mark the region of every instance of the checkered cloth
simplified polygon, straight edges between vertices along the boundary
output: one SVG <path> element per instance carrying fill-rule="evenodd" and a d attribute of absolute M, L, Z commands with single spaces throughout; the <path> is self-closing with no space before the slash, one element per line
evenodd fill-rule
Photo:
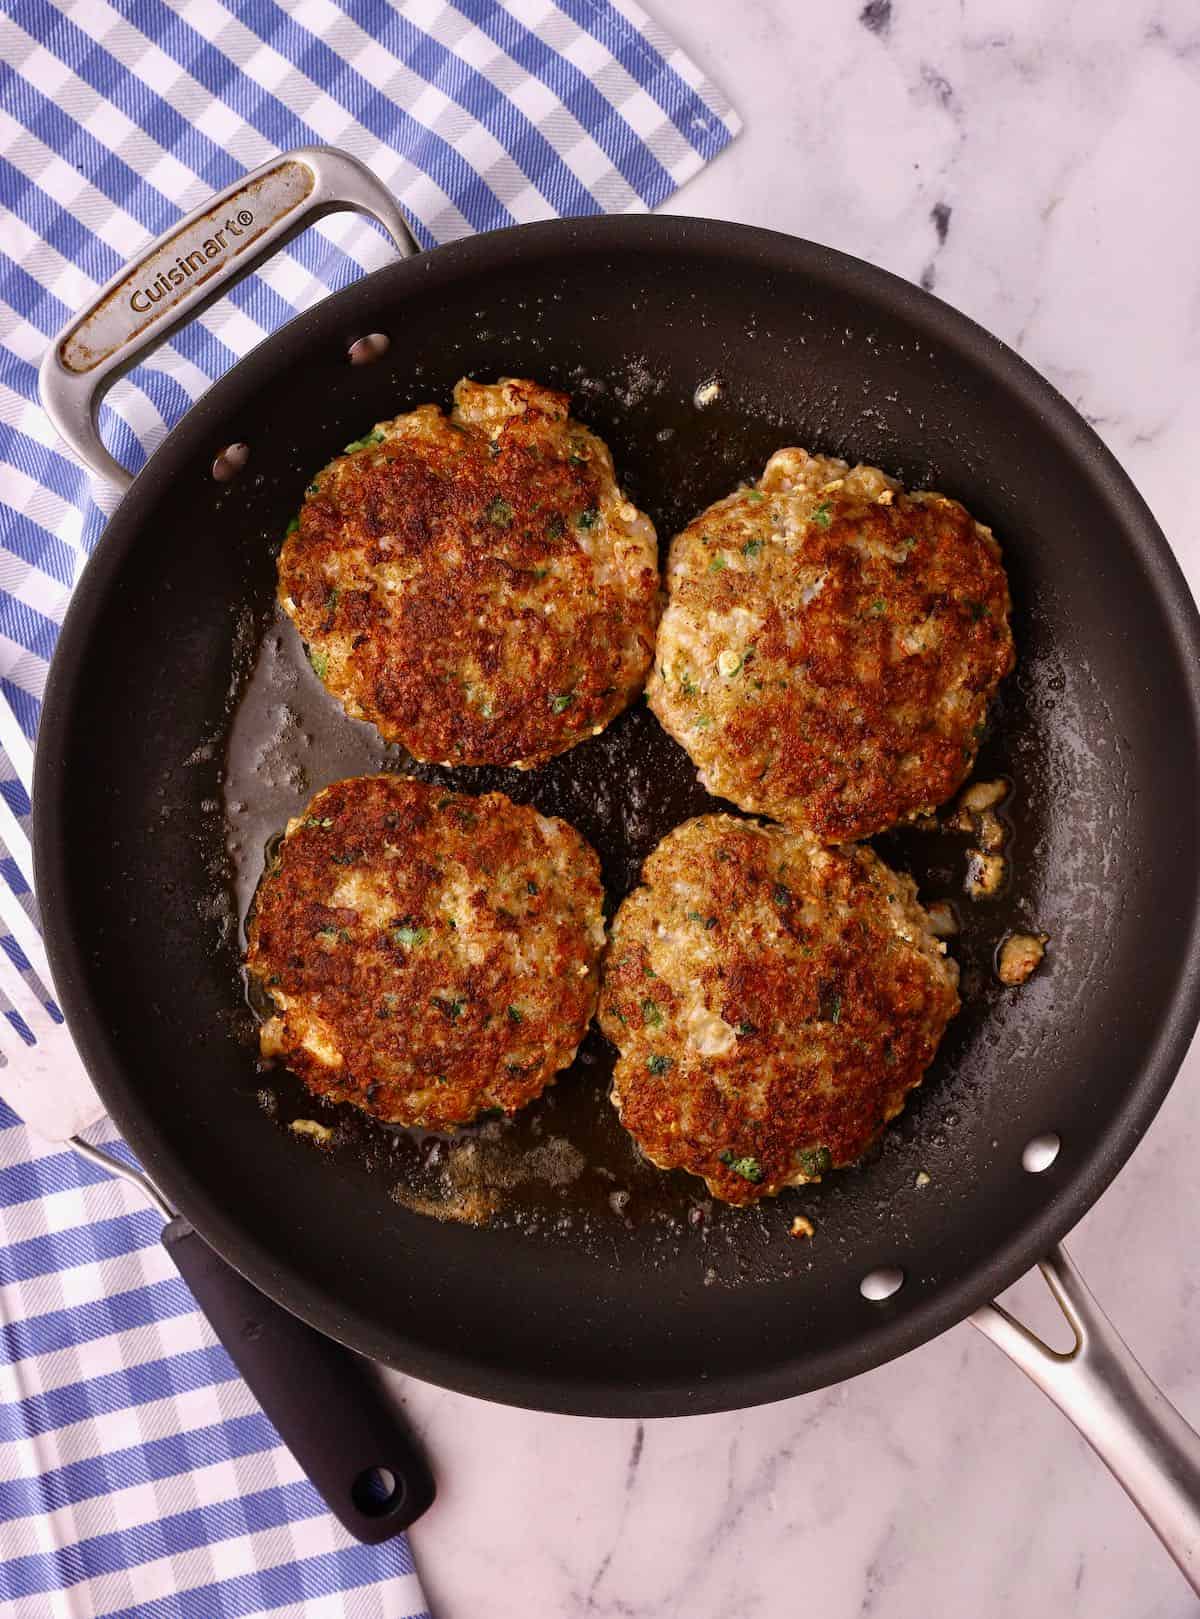
<path fill-rule="evenodd" d="M 363 160 L 393 190 L 424 247 L 470 232 L 552 215 L 641 210 L 658 204 L 733 137 L 739 125 L 723 96 L 630 0 L 407 0 L 394 7 L 371 0 L 140 1 L 136 7 L 6 0 L 0 15 L 0 685 L 28 735 L 34 736 L 48 660 L 72 586 L 115 501 L 66 454 L 37 405 L 35 370 L 48 339 L 149 237 L 279 149 L 312 142 L 340 146 Z M 330 1517 L 235 1373 L 158 1243 L 161 1220 L 126 1188 L 68 1152 L 40 1145 L 0 1103 L 0 1619 L 173 1619 L 276 1614 L 318 1619 L 405 1619 L 425 1612 L 406 1541 L 361 1548 Z M 212 379 L 293 312 L 391 257 L 384 239 L 370 223 L 343 215 L 314 228 L 120 383 L 101 412 L 101 430 L 120 461 L 135 470 Z M 18 817 L 30 806 L 1 759 L 0 790 Z M 34 908 L 14 863 L 0 859 L 2 876 Z M 23 966 L 13 940 L 0 943 Z"/>

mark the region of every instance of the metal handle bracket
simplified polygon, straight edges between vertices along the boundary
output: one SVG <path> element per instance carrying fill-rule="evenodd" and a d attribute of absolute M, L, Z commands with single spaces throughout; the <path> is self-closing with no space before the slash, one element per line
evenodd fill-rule
<path fill-rule="evenodd" d="M 1075 1337 L 1070 1350 L 1054 1351 L 999 1304 L 988 1304 L 971 1316 L 971 1322 L 1011 1358 L 1075 1425 L 1139 1508 L 1193 1587 L 1200 1594 L 1200 1438 L 1144 1371 L 1095 1300 L 1065 1250 L 1060 1245 L 1039 1266 Z"/>
<path fill-rule="evenodd" d="M 419 251 L 405 218 L 382 183 L 361 163 L 344 153 L 321 147 L 304 147 L 281 154 L 245 176 L 169 228 L 103 288 L 87 310 L 70 321 L 45 353 L 39 372 L 40 401 L 62 439 L 95 474 L 124 492 L 133 476 L 113 458 L 100 439 L 96 421 L 99 404 L 108 389 L 146 354 L 282 247 L 305 226 L 331 212 L 349 209 L 372 217 L 386 229 L 403 257 Z"/>

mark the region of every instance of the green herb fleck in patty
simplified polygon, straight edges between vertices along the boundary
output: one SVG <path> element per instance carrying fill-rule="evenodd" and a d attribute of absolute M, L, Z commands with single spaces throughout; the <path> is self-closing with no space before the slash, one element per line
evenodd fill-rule
<path fill-rule="evenodd" d="M 819 1176 L 832 1168 L 832 1156 L 828 1148 L 821 1146 L 799 1150 L 795 1156 L 797 1166 L 803 1174 L 811 1178 Z"/>
<path fill-rule="evenodd" d="M 727 1149 L 718 1154 L 718 1160 L 733 1173 L 750 1182 L 756 1184 L 763 1180 L 763 1172 L 756 1158 L 749 1156 L 735 1157 L 731 1151 Z"/>
<path fill-rule="evenodd" d="M 385 435 L 381 430 L 376 429 L 363 437 L 348 444 L 344 448 L 344 453 L 353 453 L 382 442 Z"/>

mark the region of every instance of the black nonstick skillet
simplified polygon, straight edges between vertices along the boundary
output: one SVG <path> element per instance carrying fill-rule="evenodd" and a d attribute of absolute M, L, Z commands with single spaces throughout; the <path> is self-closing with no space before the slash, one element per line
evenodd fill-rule
<path fill-rule="evenodd" d="M 1200 1442 L 1141 1373 L 1057 1246 L 1134 1150 L 1173 1080 L 1199 1013 L 1200 625 L 1180 572 L 1144 503 L 1092 431 L 1054 390 L 999 342 L 929 294 L 832 250 L 745 226 L 663 217 L 589 218 L 518 227 L 417 254 L 394 208 L 356 164 L 312 149 L 282 156 L 155 247 L 101 307 L 59 340 L 43 368 L 44 398 L 65 436 L 103 475 L 115 472 L 91 425 L 98 390 L 318 210 L 348 204 L 376 214 L 407 254 L 292 321 L 239 363 L 178 424 L 129 489 L 74 597 L 47 687 L 35 782 L 39 891 L 57 984 L 77 1043 L 111 1112 L 157 1182 L 219 1254 L 290 1311 L 369 1357 L 482 1397 L 589 1415 L 675 1415 L 771 1401 L 856 1375 L 971 1316 L 1064 1406 L 1143 1508 L 1195 1584 L 1200 1577 Z M 575 1148 L 576 1180 L 483 1226 L 430 1218 L 403 1189 L 446 1143 L 389 1143 L 321 1154 L 279 1124 L 300 1106 L 283 1077 L 258 1072 L 226 894 L 252 890 L 264 837 L 324 782 L 355 768 L 404 768 L 405 761 L 336 713 L 272 612 L 273 550 L 311 472 L 378 420 L 448 394 L 461 375 L 527 375 L 573 391 L 576 412 L 610 442 L 621 477 L 664 539 L 788 443 L 862 460 L 959 498 L 999 536 L 1011 577 L 1019 667 L 1000 697 L 979 770 L 1012 780 L 1009 889 L 991 905 L 962 904 L 965 1005 L 923 1086 L 870 1162 L 749 1214 L 702 1206 L 685 1176 L 652 1187 L 606 1115 L 607 1050 L 597 1038 L 513 1136 L 515 1154 L 552 1141 Z M 706 804 L 688 764 L 639 705 L 606 733 L 539 772 L 456 772 L 568 816 L 599 848 L 614 901 L 662 833 Z M 1076 1350 L 1056 1357 L 988 1302 L 1038 1261 L 1077 1333 Z M 207 275 L 138 312 L 132 298 L 221 216 L 253 219 Z M 914 870 L 927 898 L 961 892 L 963 849 L 916 831 L 881 841 L 887 857 Z M 1049 932 L 1047 965 L 1019 992 L 997 983 L 991 953 L 1011 926 Z M 797 1211 L 813 1219 L 812 1241 L 789 1237 Z"/>

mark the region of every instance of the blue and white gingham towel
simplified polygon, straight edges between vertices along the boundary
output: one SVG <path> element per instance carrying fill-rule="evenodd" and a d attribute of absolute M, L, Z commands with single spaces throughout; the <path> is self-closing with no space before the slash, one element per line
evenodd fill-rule
<path fill-rule="evenodd" d="M 71 588 L 114 503 L 57 442 L 36 401 L 35 374 L 48 338 L 152 234 L 279 149 L 312 142 L 340 146 L 365 161 L 398 197 L 423 245 L 547 215 L 642 210 L 662 201 L 729 141 L 740 126 L 724 97 L 630 0 L 290 0 L 51 4 L 51 0 L 0 0 L 0 686 L 33 736 L 47 667 Z M 0 1619 L 162 1619 L 291 1614 L 298 1619 L 400 1619 L 425 1612 L 406 1542 L 370 1549 L 355 1544 L 326 1512 L 231 1367 L 158 1244 L 160 1217 L 74 1155 L 40 1145 L 0 1103 Z M 391 256 L 379 232 L 345 215 L 309 232 L 113 390 L 101 426 L 118 459 L 135 469 L 211 380 L 287 316 Z M 19 816 L 29 807 L 6 762 L 0 762 L 0 790 Z M 10 860 L 0 870 L 18 892 L 24 887 Z"/>

